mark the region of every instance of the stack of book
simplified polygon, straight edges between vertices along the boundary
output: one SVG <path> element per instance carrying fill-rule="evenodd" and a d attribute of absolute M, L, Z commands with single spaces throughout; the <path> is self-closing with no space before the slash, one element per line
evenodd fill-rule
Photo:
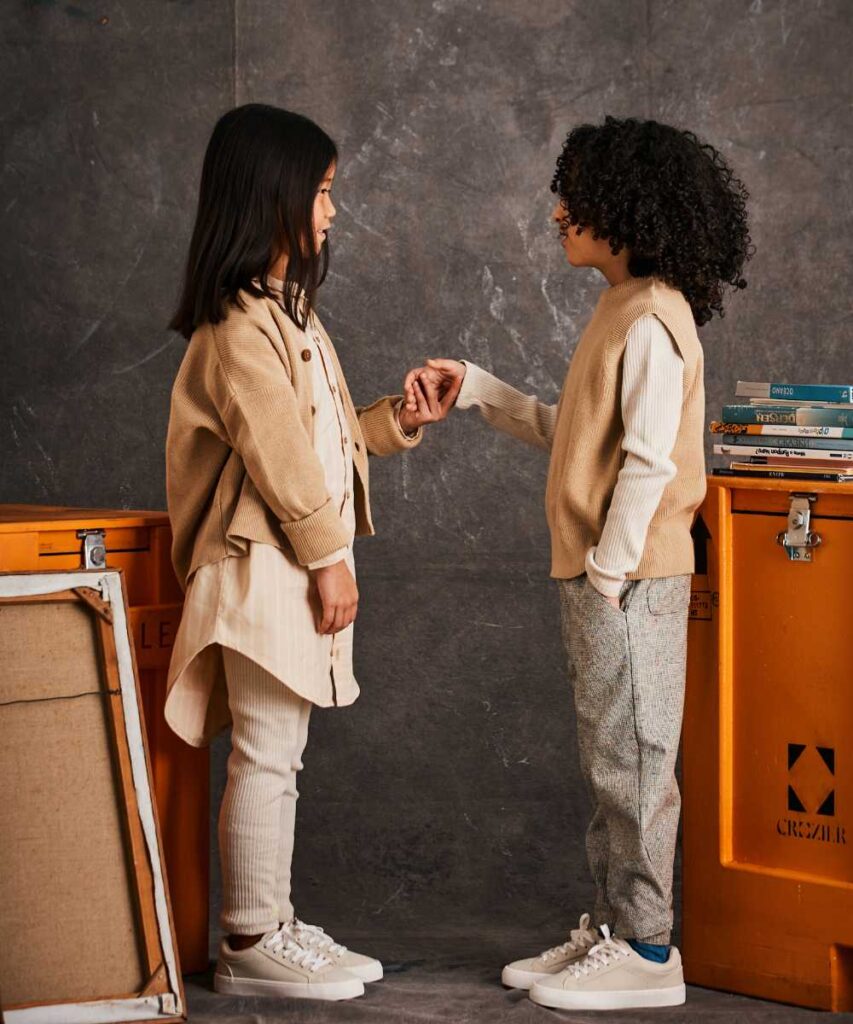
<path fill-rule="evenodd" d="M 713 453 L 733 458 L 728 469 L 714 469 L 714 474 L 802 479 L 814 479 L 838 482 L 853 480 L 853 385 L 797 385 L 738 381 L 736 396 L 746 401 L 742 404 L 724 405 L 721 421 L 712 421 L 709 428 L 718 441 L 713 447 Z"/>

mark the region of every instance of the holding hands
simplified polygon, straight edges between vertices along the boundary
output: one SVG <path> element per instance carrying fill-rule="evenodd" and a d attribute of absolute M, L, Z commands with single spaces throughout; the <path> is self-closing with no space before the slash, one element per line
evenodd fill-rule
<path fill-rule="evenodd" d="M 426 365 L 410 370 L 404 381 L 405 403 L 400 413 L 401 424 L 408 433 L 424 424 L 444 420 L 455 403 L 464 379 L 466 368 L 464 363 L 448 359 L 428 359 Z"/>

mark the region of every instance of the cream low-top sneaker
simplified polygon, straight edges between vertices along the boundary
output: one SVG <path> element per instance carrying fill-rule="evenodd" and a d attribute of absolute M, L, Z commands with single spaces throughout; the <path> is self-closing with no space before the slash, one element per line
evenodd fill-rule
<path fill-rule="evenodd" d="M 562 1009 L 595 1010 L 672 1006 L 684 1004 L 686 997 L 680 954 L 675 947 L 670 947 L 669 959 L 664 963 L 653 962 L 642 957 L 625 941 L 612 937 L 607 926 L 601 926 L 603 941 L 593 946 L 585 956 L 571 964 L 559 974 L 541 978 L 535 982 L 529 993 L 532 1001 L 543 1006 Z"/>
<path fill-rule="evenodd" d="M 243 950 L 233 950 L 224 938 L 221 944 L 219 957 L 214 975 L 214 990 L 220 993 L 236 995 L 255 995 L 324 1000 L 342 1000 L 364 995 L 364 986 L 361 980 L 339 966 L 327 957 L 298 945 L 283 928 L 266 933 L 256 944 Z"/>
<path fill-rule="evenodd" d="M 570 964 L 584 956 L 601 939 L 595 928 L 590 928 L 590 915 L 585 913 L 580 918 L 578 928 L 571 931 L 568 941 L 551 948 L 535 957 L 514 961 L 503 968 L 501 980 L 505 986 L 528 990 L 538 979 L 558 973 L 563 970 Z"/>
<path fill-rule="evenodd" d="M 381 962 L 373 958 L 350 950 L 342 944 L 337 942 L 319 926 L 308 924 L 296 918 L 281 927 L 298 945 L 323 955 L 335 964 L 366 983 L 380 981 L 383 976 L 383 968 Z"/>

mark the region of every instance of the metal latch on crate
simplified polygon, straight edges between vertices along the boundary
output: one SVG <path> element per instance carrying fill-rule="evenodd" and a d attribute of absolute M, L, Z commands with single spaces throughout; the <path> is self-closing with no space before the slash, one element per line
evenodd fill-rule
<path fill-rule="evenodd" d="M 106 567 L 106 552 L 105 531 L 101 529 L 81 529 L 75 534 L 82 540 L 81 549 L 81 569 L 101 569 Z"/>
<path fill-rule="evenodd" d="M 790 497 L 790 507 L 787 522 L 787 530 L 777 534 L 776 541 L 785 548 L 790 560 L 812 562 L 812 549 L 820 545 L 822 537 L 810 530 L 811 506 L 816 502 L 816 494 L 792 493 Z"/>

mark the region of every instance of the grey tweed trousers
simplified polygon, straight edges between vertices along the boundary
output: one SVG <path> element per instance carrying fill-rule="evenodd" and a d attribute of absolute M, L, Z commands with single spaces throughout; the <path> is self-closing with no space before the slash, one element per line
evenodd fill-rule
<path fill-rule="evenodd" d="M 675 767 L 683 716 L 690 575 L 626 581 L 621 590 L 621 610 L 614 609 L 583 575 L 559 582 L 563 636 L 576 712 L 581 771 L 594 809 L 586 837 L 587 855 L 597 894 L 595 914 L 597 924 L 608 923 L 620 937 L 667 945 L 672 929 L 672 879 L 680 806 Z"/>

